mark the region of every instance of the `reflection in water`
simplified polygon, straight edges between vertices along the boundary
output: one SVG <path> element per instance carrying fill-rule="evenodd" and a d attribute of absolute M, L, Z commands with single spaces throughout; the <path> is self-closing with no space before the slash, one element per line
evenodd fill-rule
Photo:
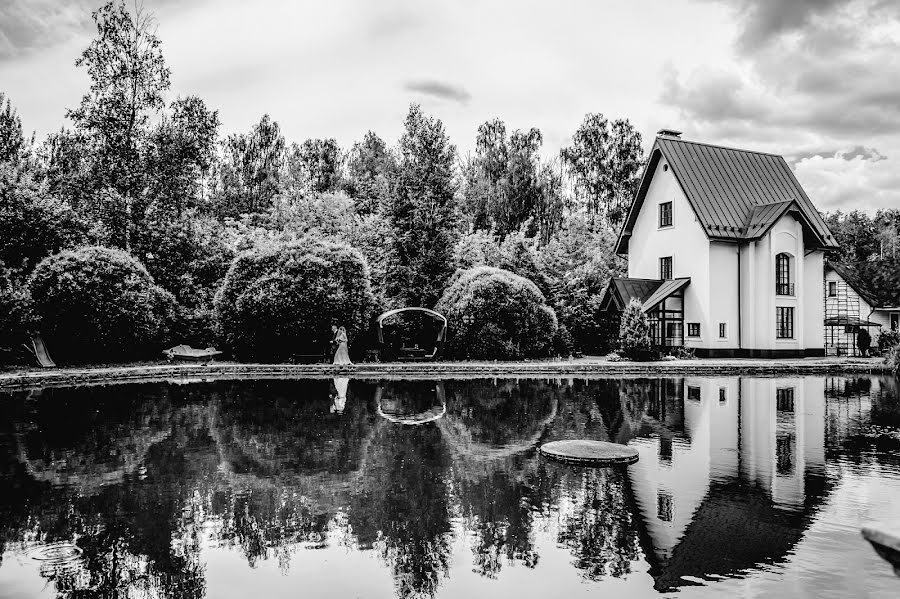
<path fill-rule="evenodd" d="M 250 579 L 271 576 L 261 565 L 275 562 L 282 577 L 290 577 L 297 563 L 307 564 L 304 577 L 315 576 L 317 561 L 371 554 L 388 571 L 398 598 L 497 592 L 524 596 L 539 590 L 539 580 L 553 580 L 552 593 L 618 580 L 645 594 L 750 577 L 779 589 L 765 574 L 790 561 L 795 571 L 805 572 L 804 546 L 818 543 L 814 559 L 839 563 L 847 553 L 822 513 L 858 514 L 865 488 L 900 488 L 900 404 L 892 378 L 663 378 L 659 379 L 415 381 L 301 380 L 105 386 L 0 395 L 7 416 L 0 424 L 0 593 L 30 576 L 42 576 L 60 596 L 206 596 L 213 578 L 207 562 L 221 551 L 237 553 L 250 568 L 240 574 Z M 534 449 L 543 441 L 581 437 L 632 444 L 641 460 L 628 468 L 584 469 L 542 461 Z M 863 591 L 876 594 L 895 583 L 860 539 L 857 558 L 869 571 Z M 838 588 L 818 582 L 814 568 L 791 587 L 810 597 Z M 63 559 L 34 559 L 35 555 L 54 555 L 57 547 L 72 551 Z M 518 576 L 505 575 L 512 566 L 522 568 Z M 497 587 L 471 586 L 491 579 Z"/>

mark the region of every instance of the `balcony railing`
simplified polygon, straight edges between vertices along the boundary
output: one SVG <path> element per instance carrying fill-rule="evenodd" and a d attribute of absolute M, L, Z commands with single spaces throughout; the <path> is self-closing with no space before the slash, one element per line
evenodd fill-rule
<path fill-rule="evenodd" d="M 788 283 L 776 283 L 776 295 L 783 296 L 795 296 L 794 284 Z"/>

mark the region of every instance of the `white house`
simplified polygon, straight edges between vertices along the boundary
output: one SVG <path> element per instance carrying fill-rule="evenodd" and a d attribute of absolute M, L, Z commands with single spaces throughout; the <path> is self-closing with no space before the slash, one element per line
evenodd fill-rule
<path fill-rule="evenodd" d="M 684 346 L 705 357 L 783 357 L 824 355 L 824 300 L 822 292 L 825 250 L 838 248 L 835 239 L 782 156 L 729 148 L 683 140 L 679 132 L 663 130 L 657 136 L 636 195 L 616 244 L 616 253 L 628 255 L 628 277 L 613 279 L 604 293 L 602 309 L 620 312 L 631 299 L 637 298 L 650 319 L 654 343 L 659 346 Z"/>
<path fill-rule="evenodd" d="M 875 346 L 881 333 L 888 330 L 897 331 L 900 327 L 900 260 L 880 260 L 882 261 L 849 263 L 827 262 L 825 269 L 825 346 L 827 355 L 857 355 L 856 335 L 860 329 L 866 328 Z"/>

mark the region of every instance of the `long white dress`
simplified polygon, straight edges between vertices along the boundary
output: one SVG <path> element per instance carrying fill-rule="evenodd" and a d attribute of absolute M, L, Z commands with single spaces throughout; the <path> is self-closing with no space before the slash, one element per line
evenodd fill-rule
<path fill-rule="evenodd" d="M 346 333 L 339 331 L 335 340 L 338 344 L 337 350 L 334 356 L 333 364 L 345 365 L 353 364 L 352 363 L 349 357 L 348 346 L 348 339 Z"/>

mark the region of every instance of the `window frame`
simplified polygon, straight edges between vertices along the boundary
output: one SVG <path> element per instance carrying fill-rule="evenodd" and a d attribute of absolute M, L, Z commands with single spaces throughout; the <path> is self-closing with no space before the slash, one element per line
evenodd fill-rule
<path fill-rule="evenodd" d="M 776 340 L 795 340 L 795 311 L 793 306 L 776 306 Z M 788 315 L 790 318 L 786 318 Z"/>
<path fill-rule="evenodd" d="M 659 203 L 658 214 L 658 228 L 662 229 L 673 228 L 673 200 Z M 664 220 L 664 216 L 668 218 Z"/>
<path fill-rule="evenodd" d="M 780 252 L 775 257 L 775 283 L 776 295 L 783 296 L 794 296 L 794 286 L 792 282 L 792 256 L 786 252 Z"/>
<path fill-rule="evenodd" d="M 837 297 L 837 281 L 828 281 L 827 297 Z"/>
<path fill-rule="evenodd" d="M 699 322 L 687 322 L 687 337 L 694 338 L 701 338 L 701 327 Z M 696 327 L 696 334 L 693 333 L 694 327 Z"/>
<path fill-rule="evenodd" d="M 674 278 L 674 261 L 672 256 L 664 256 L 659 258 L 659 271 L 660 279 L 665 280 L 670 280 Z M 664 276 L 664 264 L 667 264 L 668 276 Z"/>
<path fill-rule="evenodd" d="M 727 330 L 727 323 L 723 322 L 719 322 L 721 323 L 718 323 L 719 327 L 719 339 L 723 339 L 727 340 L 728 339 Z"/>

